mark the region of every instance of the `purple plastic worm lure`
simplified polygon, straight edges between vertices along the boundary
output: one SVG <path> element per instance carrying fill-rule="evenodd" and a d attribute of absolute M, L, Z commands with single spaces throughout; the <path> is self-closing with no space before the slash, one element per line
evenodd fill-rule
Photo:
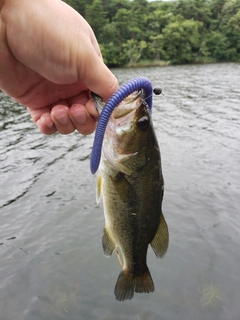
<path fill-rule="evenodd" d="M 149 108 L 152 112 L 152 85 L 149 79 L 142 77 L 137 78 L 133 79 L 128 82 L 120 87 L 109 99 L 106 103 L 103 109 L 99 118 L 94 139 L 90 162 L 90 168 L 93 175 L 98 169 L 101 157 L 101 153 L 104 135 L 108 121 L 115 107 L 127 97 L 131 94 L 136 91 L 143 90 L 143 97 Z"/>

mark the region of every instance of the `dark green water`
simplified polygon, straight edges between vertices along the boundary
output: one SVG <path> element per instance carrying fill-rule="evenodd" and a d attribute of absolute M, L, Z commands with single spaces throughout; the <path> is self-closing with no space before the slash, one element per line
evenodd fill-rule
<path fill-rule="evenodd" d="M 217 64 L 209 65 L 114 70 L 121 83 L 137 76 L 147 76 L 155 86 L 162 86 L 165 96 L 154 96 L 153 119 L 161 150 L 165 189 L 163 209 L 170 231 L 170 247 L 164 260 L 157 260 L 149 248 L 148 263 L 155 285 L 155 292 L 151 294 L 136 294 L 133 300 L 122 303 L 116 301 L 113 292 L 120 268 L 115 254 L 109 259 L 104 257 L 101 246 L 102 229 L 104 223 L 102 206 L 95 203 L 95 177 L 90 174 L 89 159 L 94 135 L 84 137 L 77 133 L 66 136 L 57 134 L 49 137 L 38 132 L 24 108 L 14 103 L 1 92 L 0 99 L 0 320 L 75 320 L 79 319 L 104 320 L 216 320 L 239 320 L 240 316 L 240 88 L 240 64 Z"/>

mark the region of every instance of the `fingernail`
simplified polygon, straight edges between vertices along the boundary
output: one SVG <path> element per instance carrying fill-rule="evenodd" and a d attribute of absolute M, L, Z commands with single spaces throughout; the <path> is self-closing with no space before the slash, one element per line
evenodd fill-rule
<path fill-rule="evenodd" d="M 47 122 L 46 125 L 49 129 L 53 128 L 54 124 L 52 121 L 51 122 Z"/>
<path fill-rule="evenodd" d="M 77 123 L 82 125 L 86 123 L 86 116 L 81 114 L 81 117 L 77 118 L 75 118 L 75 120 Z"/>
<path fill-rule="evenodd" d="M 80 108 L 78 105 L 77 109 L 75 105 L 73 109 L 72 107 L 71 113 L 74 121 L 81 125 L 85 124 L 87 119 L 85 107 L 81 106 Z"/>
<path fill-rule="evenodd" d="M 61 114 L 63 115 L 60 115 L 57 117 L 56 118 L 59 123 L 63 125 L 66 125 L 68 122 L 68 116 L 65 114 Z"/>

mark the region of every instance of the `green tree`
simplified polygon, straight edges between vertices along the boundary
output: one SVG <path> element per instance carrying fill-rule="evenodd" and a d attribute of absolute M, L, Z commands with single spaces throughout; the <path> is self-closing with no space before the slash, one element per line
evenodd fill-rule
<path fill-rule="evenodd" d="M 150 37 L 150 42 L 148 44 L 148 49 L 149 53 L 153 56 L 151 58 L 155 60 L 159 60 L 161 59 L 161 55 L 163 48 L 163 36 L 162 34 L 158 34 L 158 35 Z"/>
<path fill-rule="evenodd" d="M 131 38 L 131 33 L 129 29 L 129 25 L 128 24 L 131 18 L 130 11 L 124 8 L 120 8 L 122 9 L 119 9 L 114 18 L 114 20 L 116 28 L 116 32 L 118 47 L 119 57 L 121 57 L 122 53 L 122 45 L 124 42 L 126 40 Z"/>
<path fill-rule="evenodd" d="M 173 63 L 184 63 L 193 62 L 195 59 L 195 54 L 199 48 L 199 44 L 200 36 L 198 29 L 200 23 L 196 21 L 192 20 L 185 20 L 179 16 L 178 21 L 169 23 L 163 30 L 163 58 L 169 60 Z"/>
<path fill-rule="evenodd" d="M 121 66 L 127 64 L 133 65 L 138 61 L 142 59 L 156 60 L 157 59 L 165 60 L 175 63 L 188 63 L 196 61 L 200 58 L 212 58 L 218 61 L 231 60 L 240 60 L 240 0 L 182 0 L 168 1 L 126 0 L 66 0 L 66 2 L 76 9 L 79 13 L 83 15 L 92 27 L 96 35 L 101 48 L 104 60 L 109 66 Z"/>
<path fill-rule="evenodd" d="M 141 57 L 143 49 L 144 49 L 147 47 L 147 43 L 144 41 L 140 41 L 132 39 L 131 40 L 127 40 L 127 42 L 123 45 L 124 51 L 124 53 L 127 57 L 129 66 L 134 66 L 134 65 Z"/>
<path fill-rule="evenodd" d="M 131 17 L 128 24 L 129 24 L 129 29 L 131 33 L 131 39 L 135 39 L 142 40 L 144 37 L 146 30 L 147 15 L 148 1 L 146 0 L 133 0 L 131 4 L 130 17 L 131 15 Z"/>
<path fill-rule="evenodd" d="M 127 63 L 127 59 L 122 53 L 122 43 L 119 43 L 117 28 L 117 26 L 115 22 L 112 22 L 105 24 L 102 29 L 102 34 L 101 39 L 100 46 L 104 60 L 104 62 L 108 65 L 112 67 L 117 67 L 123 65 Z"/>
<path fill-rule="evenodd" d="M 220 26 L 223 30 L 225 25 L 226 26 L 227 25 L 229 20 L 240 10 L 240 0 L 227 0 L 224 5 L 222 9 L 221 25 Z"/>
<path fill-rule="evenodd" d="M 96 36 L 99 41 L 101 40 L 102 30 L 102 26 L 107 23 L 106 18 L 106 13 L 104 10 L 101 0 L 93 0 L 93 3 L 91 4 L 87 4 L 85 10 L 85 17 L 88 22 L 91 26 Z"/>
<path fill-rule="evenodd" d="M 211 12 L 208 0 L 180 0 L 175 2 L 176 4 L 175 9 L 174 7 L 173 13 L 175 13 L 175 15 L 180 14 L 186 19 L 188 20 L 193 19 L 193 20 L 202 22 L 202 25 L 206 28 L 209 26 L 211 18 Z"/>
<path fill-rule="evenodd" d="M 88 2 L 89 4 L 89 1 L 83 0 L 65 0 L 65 2 L 75 9 L 77 11 L 84 17 L 85 17 L 85 7 Z"/>
<path fill-rule="evenodd" d="M 229 59 L 229 50 L 228 52 L 229 47 L 229 43 L 228 39 L 225 35 L 218 31 L 212 31 L 207 35 L 206 39 L 206 43 L 210 56 L 214 58 L 219 61 L 224 61 Z"/>
<path fill-rule="evenodd" d="M 106 10 L 107 15 L 107 19 L 111 22 L 114 18 L 118 11 L 118 10 L 123 9 L 125 9 L 130 10 L 131 6 L 131 4 L 129 0 L 102 0 L 103 5 L 105 12 Z"/>
<path fill-rule="evenodd" d="M 228 37 L 230 43 L 229 48 L 229 58 L 233 60 L 237 60 L 240 59 L 240 10 L 238 10 L 236 14 L 230 18 L 230 19 L 227 24 L 226 29 L 226 34 Z"/>
<path fill-rule="evenodd" d="M 222 14 L 223 6 L 225 5 L 226 1 L 227 0 L 211 0 L 209 5 L 211 12 L 211 24 L 214 21 L 220 22 Z"/>

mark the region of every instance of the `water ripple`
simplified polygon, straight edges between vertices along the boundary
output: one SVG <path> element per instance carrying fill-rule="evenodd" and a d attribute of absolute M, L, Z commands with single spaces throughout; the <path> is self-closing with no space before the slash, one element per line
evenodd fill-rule
<path fill-rule="evenodd" d="M 148 261 L 155 284 L 156 292 L 151 295 L 138 295 L 129 303 L 123 305 L 114 301 L 113 290 L 119 270 L 117 259 L 105 259 L 102 254 L 101 239 L 104 220 L 101 203 L 95 203 L 95 178 L 90 174 L 89 161 L 93 140 L 93 135 L 85 137 L 78 134 L 45 136 L 38 132 L 27 111 L 0 92 L 0 207 L 1 215 L 0 238 L 0 303 L 1 317 L 12 320 L 59 319 L 125 319 L 203 319 L 238 319 L 233 316 L 239 314 L 238 299 L 240 295 L 239 277 L 240 259 L 239 249 L 240 235 L 239 195 L 240 189 L 240 151 L 239 147 L 240 135 L 240 75 L 240 64 L 173 66 L 158 68 L 122 69 L 114 70 L 121 84 L 137 76 L 149 77 L 154 86 L 161 86 L 165 96 L 154 96 L 153 119 L 160 145 L 165 186 L 163 210 L 170 232 L 170 244 L 167 257 L 160 262 L 149 249 Z M 210 289 L 219 293 L 220 300 L 209 306 L 202 306 L 200 301 L 205 301 L 203 294 Z"/>

